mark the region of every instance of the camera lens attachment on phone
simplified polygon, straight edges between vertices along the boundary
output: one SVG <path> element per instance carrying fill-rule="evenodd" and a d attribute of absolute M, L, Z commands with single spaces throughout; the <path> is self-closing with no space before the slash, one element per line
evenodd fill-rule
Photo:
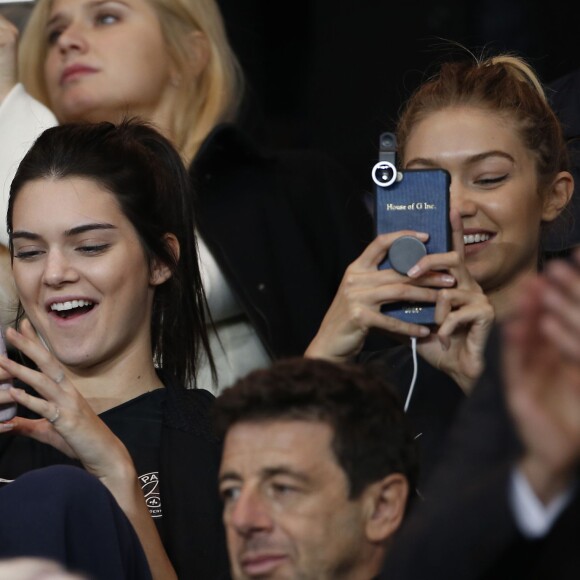
<path fill-rule="evenodd" d="M 397 171 L 394 165 L 387 161 L 380 161 L 374 165 L 371 174 L 373 180 L 379 187 L 388 187 L 394 183 L 397 178 Z"/>
<path fill-rule="evenodd" d="M 425 245 L 418 239 L 412 236 L 402 236 L 396 239 L 391 246 L 388 252 L 388 258 L 392 268 L 401 274 L 405 275 L 427 252 Z"/>

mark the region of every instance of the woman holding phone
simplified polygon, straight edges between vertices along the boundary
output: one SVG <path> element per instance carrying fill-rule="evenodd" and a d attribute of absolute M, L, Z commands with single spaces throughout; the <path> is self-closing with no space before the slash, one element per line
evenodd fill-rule
<path fill-rule="evenodd" d="M 52 115 L 52 124 L 76 121 L 117 121 L 128 114 L 147 120 L 171 140 L 187 164 L 196 195 L 197 227 L 203 278 L 214 325 L 208 327 L 218 377 L 212 377 L 207 361 L 201 361 L 197 369 L 198 385 L 218 392 L 255 367 L 265 366 L 277 357 L 302 354 L 317 328 L 338 287 L 343 271 L 372 237 L 371 220 L 363 201 L 341 167 L 324 155 L 310 151 L 266 151 L 252 139 L 237 123 L 245 79 L 227 38 L 225 26 L 216 0 L 132 0 L 97 2 L 90 0 L 37 0 L 17 47 L 0 46 L 0 99 L 3 79 L 10 86 L 0 108 L 0 149 L 11 150 L 25 127 L 32 134 L 41 115 L 26 112 L 34 106 Z M 309 287 L 308 301 L 303 299 L 303 288 Z M 0 227 L 0 242 L 8 239 Z M 15 66 L 16 51 L 18 55 L 18 75 Z M 2 75 L 3 67 L 13 72 Z"/>
<path fill-rule="evenodd" d="M 179 155 L 169 141 L 148 125 L 131 120 L 119 123 L 67 124 L 45 130 L 25 156 L 12 183 L 7 219 L 15 284 L 20 302 L 21 317 L 16 329 L 8 327 L 5 338 L 26 357 L 26 364 L 0 356 L 3 377 L 14 377 L 16 387 L 0 392 L 0 403 L 17 402 L 18 416 L 0 425 L 0 478 L 8 482 L 31 470 L 51 465 L 71 463 L 85 468 L 109 488 L 139 534 L 154 578 L 218 578 L 229 571 L 216 481 L 221 448 L 211 429 L 210 412 L 214 397 L 206 389 L 189 389 L 201 351 L 208 348 L 205 314 L 206 306 L 197 256 L 189 179 Z"/>
<path fill-rule="evenodd" d="M 414 336 L 419 357 L 417 379 L 408 409 L 424 448 L 424 475 L 428 473 L 442 449 L 444 437 L 457 408 L 484 369 L 483 353 L 492 324 L 507 317 L 520 281 L 542 265 L 541 243 L 543 230 L 561 214 L 573 193 L 573 182 L 561 126 L 533 69 L 523 59 L 507 54 L 478 60 L 471 54 L 463 60 L 444 62 L 438 73 L 420 86 L 407 102 L 397 124 L 398 159 L 403 170 L 443 168 L 450 173 L 450 215 L 453 245 L 452 252 L 426 255 L 404 275 L 392 270 L 377 270 L 395 239 L 407 232 L 425 242 L 429 233 L 408 231 L 379 235 L 346 270 L 341 286 L 317 334 L 305 354 L 334 359 L 380 359 L 396 377 L 403 396 L 407 398 L 414 371 L 409 341 Z M 412 324 L 380 313 L 381 304 L 402 301 L 428 302 L 435 305 L 435 327 Z M 371 354 L 362 352 L 370 330 L 383 332 L 404 345 Z"/>

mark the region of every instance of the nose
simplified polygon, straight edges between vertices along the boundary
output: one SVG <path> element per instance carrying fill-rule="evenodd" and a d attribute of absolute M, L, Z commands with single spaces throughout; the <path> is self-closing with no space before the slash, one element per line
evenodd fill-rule
<path fill-rule="evenodd" d="M 233 506 L 231 507 L 228 520 L 230 525 L 242 536 L 247 536 L 253 533 L 267 531 L 272 528 L 272 520 L 269 509 L 268 503 L 259 490 L 253 489 L 247 489 L 241 491 Z"/>
<path fill-rule="evenodd" d="M 471 193 L 468 188 L 459 183 L 454 184 L 452 180 L 450 187 L 450 203 L 451 207 L 457 210 L 462 217 L 473 216 L 477 211 L 477 205 Z"/>
<path fill-rule="evenodd" d="M 48 252 L 42 277 L 43 284 L 50 286 L 61 286 L 66 283 L 73 282 L 78 280 L 78 274 L 76 270 L 67 258 L 61 251 L 56 250 L 52 250 Z"/>
<path fill-rule="evenodd" d="M 85 31 L 81 23 L 74 21 L 68 24 L 60 33 L 57 40 L 57 45 L 61 53 L 65 54 L 71 51 L 85 52 L 87 48 L 87 39 Z"/>

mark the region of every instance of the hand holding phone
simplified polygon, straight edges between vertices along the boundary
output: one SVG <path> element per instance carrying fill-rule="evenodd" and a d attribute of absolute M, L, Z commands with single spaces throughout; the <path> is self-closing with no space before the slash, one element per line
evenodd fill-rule
<path fill-rule="evenodd" d="M 11 419 L 16 415 L 16 411 L 17 407 L 16 403 L 5 403 L 0 405 L 0 422 L 7 421 Z M 5 343 L 3 330 L 0 328 L 0 354 L 6 357 L 6 352 L 7 354 Z M 12 381 L 8 380 L 0 382 L 0 389 L 9 389 L 12 385 Z"/>
<path fill-rule="evenodd" d="M 394 161 L 395 153 L 395 137 L 388 133 L 381 136 L 381 149 L 378 162 L 373 169 L 373 179 L 376 185 L 375 196 L 375 224 L 376 234 L 409 230 L 429 233 L 429 239 L 424 243 L 411 236 L 402 236 L 393 243 L 384 261 L 379 265 L 379 269 L 391 268 L 404 275 L 418 261 L 426 254 L 449 252 L 451 248 L 451 230 L 449 220 L 450 202 L 449 197 L 450 177 L 448 172 L 442 169 L 425 169 L 397 171 Z M 383 313 L 405 321 L 420 324 L 434 324 L 435 305 L 427 303 L 409 303 L 397 302 L 383 305 L 381 309 Z"/>

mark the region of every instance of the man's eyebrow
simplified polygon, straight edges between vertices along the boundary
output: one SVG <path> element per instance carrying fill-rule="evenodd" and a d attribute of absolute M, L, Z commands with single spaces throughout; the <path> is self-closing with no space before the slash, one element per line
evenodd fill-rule
<path fill-rule="evenodd" d="M 274 466 L 272 467 L 263 468 L 260 472 L 265 479 L 281 475 L 284 476 L 288 476 L 299 480 L 306 483 L 311 479 L 307 473 L 293 469 L 287 466 Z M 242 481 L 242 478 L 240 474 L 234 471 L 227 471 L 219 476 L 219 484 L 227 480 Z"/>
<path fill-rule="evenodd" d="M 65 236 L 70 237 L 91 231 L 98 230 L 107 230 L 116 229 L 116 226 L 108 223 L 90 223 L 77 226 L 65 231 Z M 11 238 L 14 239 L 25 239 L 33 241 L 40 239 L 41 235 L 25 230 L 19 230 L 12 233 Z"/>
<path fill-rule="evenodd" d="M 306 472 L 297 470 L 287 466 L 281 465 L 283 466 L 276 466 L 265 468 L 262 471 L 263 475 L 267 477 L 274 477 L 279 475 L 292 477 L 301 481 L 306 482 L 310 480 L 309 476 Z"/>
<path fill-rule="evenodd" d="M 242 480 L 241 476 L 236 472 L 232 471 L 227 471 L 222 474 L 220 474 L 218 479 L 218 483 L 222 484 L 221 483 L 227 480 L 231 480 L 240 481 Z"/>

